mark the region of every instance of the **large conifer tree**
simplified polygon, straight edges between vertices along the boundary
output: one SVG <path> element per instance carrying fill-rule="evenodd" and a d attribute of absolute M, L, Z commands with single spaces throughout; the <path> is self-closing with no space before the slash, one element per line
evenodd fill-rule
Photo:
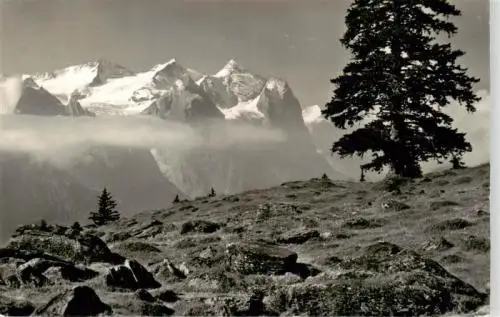
<path fill-rule="evenodd" d="M 460 160 L 464 153 L 472 150 L 471 144 L 465 140 L 465 135 L 452 127 L 453 119 L 440 110 L 454 100 L 471 112 L 475 111 L 474 103 L 480 100 L 472 90 L 472 85 L 480 80 L 466 75 L 467 69 L 457 64 L 457 59 L 465 53 L 452 48 L 451 44 L 435 40 L 440 33 L 452 37 L 458 30 L 448 18 L 462 14 L 459 10 L 445 0 L 355 0 L 348 10 L 346 20 L 347 30 L 341 40 L 342 45 L 352 52 L 352 58 L 339 77 L 330 80 L 335 86 L 334 95 L 322 113 L 339 128 L 352 127 L 370 115 L 374 115 L 375 119 L 351 133 L 345 135 L 333 144 L 332 151 L 342 157 L 355 155 L 362 156 L 370 150 L 374 160 L 361 166 L 362 170 L 373 170 L 379 172 L 387 165 L 398 175 L 406 177 L 421 177 L 420 162 L 432 160 Z"/>

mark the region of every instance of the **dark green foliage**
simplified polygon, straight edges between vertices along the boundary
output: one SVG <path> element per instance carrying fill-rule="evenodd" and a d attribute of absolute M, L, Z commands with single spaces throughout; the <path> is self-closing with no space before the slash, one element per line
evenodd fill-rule
<path fill-rule="evenodd" d="M 459 157 L 453 156 L 451 160 L 453 170 L 454 169 L 461 169 L 465 168 L 464 164 Z"/>
<path fill-rule="evenodd" d="M 40 219 L 39 226 L 40 230 L 47 231 L 50 229 L 47 223 L 43 218 L 41 221 Z"/>
<path fill-rule="evenodd" d="M 174 204 L 181 202 L 180 201 L 179 195 L 176 195 L 173 201 Z"/>
<path fill-rule="evenodd" d="M 213 187 L 212 187 L 209 194 L 208 193 L 208 197 L 215 197 L 216 195 L 216 193 Z"/>
<path fill-rule="evenodd" d="M 333 97 L 322 112 L 326 119 L 330 119 L 336 127 L 344 129 L 355 126 L 368 116 L 374 116 L 374 120 L 335 141 L 331 150 L 343 157 L 356 155 L 362 157 L 368 152 L 372 154 L 372 161 L 361 167 L 366 170 L 380 171 L 387 165 L 398 175 L 406 177 L 421 177 L 420 162 L 434 160 L 440 163 L 451 158 L 459 161 L 463 154 L 472 150 L 471 144 L 465 140 L 465 135 L 452 127 L 453 118 L 440 111 L 453 99 L 466 108 L 468 112 L 475 112 L 474 103 L 480 100 L 472 90 L 472 85 L 480 80 L 466 74 L 467 68 L 457 65 L 457 59 L 466 53 L 453 49 L 451 45 L 436 42 L 437 36 L 442 33 L 452 36 L 458 29 L 447 19 L 462 13 L 446 0 L 355 0 L 349 9 L 346 18 L 347 30 L 340 42 L 354 55 L 340 76 L 330 81 L 336 86 Z"/>
<path fill-rule="evenodd" d="M 99 197 L 98 208 L 98 212 L 91 212 L 89 219 L 93 221 L 97 225 L 101 225 L 118 220 L 120 217 L 119 213 L 115 209 L 117 205 L 116 202 L 109 193 L 105 187 Z"/>
<path fill-rule="evenodd" d="M 72 226 L 71 225 L 71 229 L 73 229 L 75 231 L 79 232 L 83 231 L 83 229 L 81 225 L 80 226 L 79 222 L 74 222 Z"/>

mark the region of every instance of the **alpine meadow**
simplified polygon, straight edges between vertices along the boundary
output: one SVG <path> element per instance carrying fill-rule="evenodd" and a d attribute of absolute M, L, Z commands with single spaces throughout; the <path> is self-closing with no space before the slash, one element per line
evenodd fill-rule
<path fill-rule="evenodd" d="M 85 0 L 0 0 L 2 54 L 0 63 L 0 316 L 432 316 L 455 317 L 490 316 L 490 139 L 489 0 L 285 0 L 281 1 Z"/>

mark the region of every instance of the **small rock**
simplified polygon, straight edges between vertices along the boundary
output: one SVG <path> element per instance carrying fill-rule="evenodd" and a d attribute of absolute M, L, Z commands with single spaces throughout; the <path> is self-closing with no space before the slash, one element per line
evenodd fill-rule
<path fill-rule="evenodd" d="M 441 258 L 441 262 L 447 264 L 454 264 L 458 263 L 463 262 L 463 258 L 456 254 L 452 254 L 444 256 Z"/>
<path fill-rule="evenodd" d="M 102 302 L 93 289 L 87 286 L 77 286 L 70 290 L 55 296 L 45 305 L 41 307 L 34 312 L 34 315 L 44 315 L 67 316 L 96 316 L 100 314 L 111 314 L 112 310 L 110 306 Z"/>
<path fill-rule="evenodd" d="M 408 209 L 410 209 L 410 206 L 396 200 L 388 200 L 382 203 L 382 209 L 386 211 L 395 211 L 397 212 L 402 211 Z"/>
<path fill-rule="evenodd" d="M 445 239 L 446 238 L 441 237 L 440 239 L 436 240 L 432 240 L 428 242 L 423 246 L 423 250 L 426 251 L 442 251 L 450 249 L 454 247 L 454 244 Z"/>
<path fill-rule="evenodd" d="M 153 271 L 155 275 L 156 276 L 161 278 L 162 280 L 170 282 L 171 281 L 177 281 L 186 279 L 186 274 L 181 270 L 174 265 L 169 259 L 165 259 L 160 263 L 158 263 L 155 267 Z"/>
<path fill-rule="evenodd" d="M 180 231 L 180 234 L 184 234 L 193 232 L 204 233 L 211 233 L 215 232 L 220 229 L 220 225 L 216 223 L 208 221 L 202 220 L 194 220 L 192 221 L 188 221 L 182 224 Z"/>
<path fill-rule="evenodd" d="M 320 233 L 316 230 L 307 229 L 301 228 L 302 229 L 298 229 L 287 232 L 283 234 L 277 239 L 278 243 L 289 244 L 302 244 L 308 241 L 309 240 L 320 237 Z"/>
<path fill-rule="evenodd" d="M 168 289 L 160 292 L 157 296 L 157 298 L 163 301 L 168 303 L 172 303 L 178 301 L 179 299 L 178 295 L 172 290 L 168 290 Z"/>
<path fill-rule="evenodd" d="M 296 263 L 290 270 L 290 272 L 299 276 L 303 279 L 305 279 L 311 276 L 315 276 L 322 272 L 321 271 L 313 266 L 309 264 L 300 263 Z"/>
<path fill-rule="evenodd" d="M 481 209 L 479 209 L 475 212 L 476 214 L 476 215 L 480 217 L 489 216 L 489 212 L 485 211 Z"/>

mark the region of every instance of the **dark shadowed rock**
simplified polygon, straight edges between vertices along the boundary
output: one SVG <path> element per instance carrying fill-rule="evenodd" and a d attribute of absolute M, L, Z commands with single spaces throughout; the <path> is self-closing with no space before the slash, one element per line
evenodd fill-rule
<path fill-rule="evenodd" d="M 167 289 L 160 292 L 157 296 L 158 299 L 165 302 L 170 303 L 171 303 L 175 302 L 179 300 L 179 296 L 172 290 Z"/>
<path fill-rule="evenodd" d="M 297 263 L 288 271 L 299 276 L 303 279 L 305 279 L 311 276 L 315 276 L 322 272 L 321 271 L 313 266 L 309 264 L 301 263 Z"/>
<path fill-rule="evenodd" d="M 248 242 L 240 242 L 227 245 L 226 251 L 228 266 L 235 271 L 244 274 L 265 274 L 267 275 L 282 274 L 292 269 L 295 264 L 298 257 L 297 253 L 285 248 L 271 244 L 257 241 Z"/>
<path fill-rule="evenodd" d="M 80 282 L 88 280 L 98 276 L 100 274 L 93 270 L 84 267 L 80 267 L 69 265 L 68 266 L 52 267 L 45 271 L 44 275 L 50 279 L 50 280 L 61 279 L 71 282 Z"/>
<path fill-rule="evenodd" d="M 0 315 L 13 316 L 28 316 L 32 314 L 35 308 L 31 302 L 24 300 L 10 298 L 1 294 L 0 295 Z"/>
<path fill-rule="evenodd" d="M 302 244 L 312 239 L 319 238 L 320 234 L 317 230 L 300 228 L 301 229 L 298 229 L 292 230 L 281 235 L 277 238 L 278 243 L 289 244 Z"/>
<path fill-rule="evenodd" d="M 136 290 L 140 288 L 148 289 L 157 288 L 162 285 L 157 281 L 155 279 L 151 273 L 138 262 L 134 260 L 129 260 L 127 259 L 124 264 L 111 268 L 106 276 L 106 282 L 107 286 L 112 287 L 127 289 L 131 289 Z"/>
<path fill-rule="evenodd" d="M 134 295 L 139 299 L 143 301 L 150 302 L 154 302 L 155 300 L 155 298 L 146 290 L 141 288 L 136 291 Z"/>
<path fill-rule="evenodd" d="M 108 314 L 112 313 L 112 310 L 110 306 L 102 302 L 93 289 L 87 286 L 77 286 L 72 289 L 59 294 L 54 297 L 45 305 L 36 310 L 34 314 L 36 315 L 53 316 L 96 316 L 103 313 Z"/>
<path fill-rule="evenodd" d="M 220 225 L 216 223 L 208 221 L 202 220 L 195 220 L 191 221 L 188 221 L 182 224 L 180 231 L 181 234 L 184 234 L 193 232 L 204 233 L 212 233 L 220 229 Z"/>

